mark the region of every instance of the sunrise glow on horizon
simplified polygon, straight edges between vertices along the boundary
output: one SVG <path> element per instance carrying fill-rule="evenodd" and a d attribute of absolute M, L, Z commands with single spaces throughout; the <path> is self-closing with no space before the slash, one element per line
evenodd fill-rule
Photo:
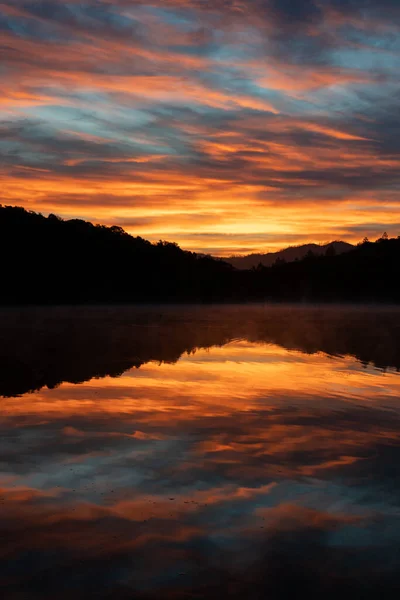
<path fill-rule="evenodd" d="M 324 243 L 338 239 L 355 243 L 367 236 L 375 240 L 386 230 L 391 237 L 400 235 L 400 153 L 398 124 L 400 37 L 400 5 L 397 0 L 306 0 L 294 2 L 287 0 L 40 0 L 0 0 L 0 203 L 68 218 L 81 218 L 97 223 L 120 226 L 130 233 L 154 241 L 163 239 L 178 243 L 182 248 L 222 256 L 272 251 L 309 242 Z"/>

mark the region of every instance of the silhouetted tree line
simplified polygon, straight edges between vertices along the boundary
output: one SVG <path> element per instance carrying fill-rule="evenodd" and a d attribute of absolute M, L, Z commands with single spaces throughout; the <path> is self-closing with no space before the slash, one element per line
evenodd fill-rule
<path fill-rule="evenodd" d="M 325 302 L 379 302 L 400 303 L 400 238 L 389 239 L 386 232 L 375 242 L 371 242 L 366 239 L 348 252 L 337 255 L 331 251 L 322 256 L 316 256 L 310 251 L 303 260 L 287 263 L 282 263 L 269 268 L 260 267 L 257 271 L 258 278 L 255 284 L 259 286 L 256 293 L 271 300 Z"/>
<path fill-rule="evenodd" d="M 374 243 L 366 239 L 353 250 L 343 254 L 328 253 L 324 256 L 314 256 L 311 251 L 303 260 L 292 262 L 278 261 L 272 266 L 239 271 L 224 261 L 182 250 L 176 244 L 163 241 L 154 244 L 139 237 L 133 237 L 119 227 L 107 227 L 76 219 L 63 220 L 54 215 L 45 216 L 20 208 L 0 205 L 0 247 L 2 256 L 0 304 L 40 303 L 45 304 L 147 302 L 217 302 L 266 300 L 271 301 L 343 301 L 400 302 L 399 270 L 400 239 L 389 239 L 386 233 Z"/>
<path fill-rule="evenodd" d="M 0 244 L 2 260 L 0 302 L 4 304 L 23 303 L 78 303 L 171 301 L 205 299 L 221 299 L 222 290 L 231 288 L 232 267 L 209 257 L 199 257 L 194 253 L 181 250 L 176 244 L 162 241 L 153 244 L 140 237 L 133 237 L 119 227 L 107 227 L 76 219 L 65 221 L 52 214 L 47 217 L 18 207 L 0 207 Z"/>

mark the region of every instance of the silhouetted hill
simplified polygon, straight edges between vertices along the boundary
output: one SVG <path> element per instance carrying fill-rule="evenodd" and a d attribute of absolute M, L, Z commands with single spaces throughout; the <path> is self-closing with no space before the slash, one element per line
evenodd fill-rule
<path fill-rule="evenodd" d="M 65 221 L 53 215 L 47 217 L 16 207 L 0 207 L 0 248 L 2 260 L 0 284 L 0 303 L 4 305 L 39 304 L 71 304 L 187 302 L 235 302 L 252 301 L 321 302 L 400 302 L 400 239 L 388 239 L 386 235 L 373 243 L 366 241 L 345 253 L 337 254 L 332 247 L 319 256 L 309 250 L 303 259 L 292 262 L 276 261 L 273 266 L 259 266 L 248 270 L 239 270 L 223 261 L 181 250 L 176 244 L 161 241 L 155 245 L 139 237 L 132 237 L 119 227 L 106 227 L 75 219 Z"/>
<path fill-rule="evenodd" d="M 270 266 L 274 265 L 276 261 L 282 261 L 291 262 L 302 259 L 310 252 L 318 256 L 329 254 L 331 255 L 344 253 L 354 248 L 354 245 L 341 241 L 334 241 L 324 245 L 320 245 L 312 243 L 299 246 L 289 247 L 280 251 L 263 254 L 252 254 L 244 256 L 234 256 L 223 259 L 237 269 L 249 269 L 256 267 L 260 264 L 264 266 Z"/>
<path fill-rule="evenodd" d="M 76 219 L 63 220 L 54 215 L 44 216 L 18 207 L 0 206 L 0 248 L 2 259 L 1 289 L 0 302 L 4 304 L 27 303 L 131 302 L 146 302 L 154 299 L 168 301 L 199 299 L 218 299 L 222 289 L 229 289 L 232 267 L 226 263 L 181 250 L 176 244 L 162 241 L 154 245 L 140 237 L 133 237 L 119 227 L 107 227 Z"/>
<path fill-rule="evenodd" d="M 261 287 L 256 292 L 265 297 L 287 301 L 336 302 L 340 301 L 353 302 L 385 302 L 400 303 L 400 238 L 390 239 L 385 235 L 375 242 L 365 241 L 348 252 L 332 256 L 316 256 L 310 253 L 303 260 L 270 267 L 260 267 L 255 270 L 258 274 L 257 284 Z"/>

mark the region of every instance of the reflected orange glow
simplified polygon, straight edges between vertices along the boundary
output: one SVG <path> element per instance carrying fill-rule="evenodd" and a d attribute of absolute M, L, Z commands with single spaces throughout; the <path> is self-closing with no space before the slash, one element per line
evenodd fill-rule
<path fill-rule="evenodd" d="M 243 341 L 229 343 L 225 346 L 196 351 L 193 355 L 183 356 L 177 364 L 158 364 L 153 362 L 127 372 L 118 379 L 107 377 L 100 381 L 93 379 L 83 385 L 63 384 L 54 390 L 44 390 L 17 399 L 9 398 L 2 399 L 2 415 L 32 414 L 39 414 L 57 417 L 78 414 L 136 414 L 154 412 L 152 419 L 169 420 L 172 412 L 175 420 L 184 420 L 197 415 L 199 410 L 204 417 L 228 414 L 233 410 L 248 412 L 258 409 L 271 410 L 288 401 L 299 402 L 306 408 L 312 402 L 328 403 L 329 408 L 338 398 L 342 402 L 379 405 L 380 401 L 395 401 L 400 394 L 400 380 L 396 372 L 386 372 L 384 379 L 380 372 L 372 368 L 348 370 L 354 359 L 350 358 L 337 358 L 333 360 L 322 352 L 308 356 L 300 352 L 288 351 L 276 345 L 254 344 Z M 66 435 L 80 435 L 79 431 L 68 429 Z"/>
<path fill-rule="evenodd" d="M 0 423 L 6 461 L 0 479 L 1 522 L 11 538 L 0 550 L 3 560 L 16 561 L 26 552 L 45 553 L 47 565 L 77 563 L 81 568 L 90 563 L 98 565 L 106 560 L 113 578 L 120 581 L 122 564 L 141 564 L 140 572 L 129 567 L 128 588 L 147 586 L 157 599 L 177 592 L 169 580 L 170 572 L 190 570 L 189 588 L 194 586 L 198 565 L 208 564 L 203 578 L 213 577 L 214 561 L 239 560 L 243 568 L 255 569 L 267 546 L 272 556 L 281 556 L 281 545 L 289 537 L 295 544 L 284 551 L 297 555 L 296 540 L 328 538 L 348 545 L 347 536 L 363 535 L 364 528 L 373 528 L 377 515 L 374 487 L 386 450 L 396 453 L 399 446 L 398 433 L 400 376 L 390 369 L 384 373 L 371 366 L 364 367 L 351 356 L 332 357 L 322 352 L 307 354 L 272 344 L 235 340 L 223 346 L 213 346 L 183 355 L 176 364 L 148 362 L 119 376 L 94 379 L 82 384 L 68 384 L 13 398 L 1 398 Z M 372 494 L 372 507 L 358 500 Z M 391 508 L 379 507 L 382 520 Z M 17 586 L 20 580 L 9 578 L 6 585 Z M 360 492 L 354 481 L 367 489 Z"/>
<path fill-rule="evenodd" d="M 400 392 L 400 378 L 396 372 L 387 372 L 384 377 L 375 369 L 352 368 L 353 358 L 331 358 L 322 353 L 308 356 L 300 352 L 289 352 L 278 346 L 236 341 L 221 348 L 215 347 L 182 357 L 177 364 L 158 364 L 153 362 L 127 372 L 118 379 L 107 377 L 100 381 L 94 379 L 82 385 L 63 384 L 54 390 L 43 390 L 17 399 L 3 398 L 1 414 L 3 418 L 23 417 L 34 425 L 45 419 L 56 422 L 83 419 L 83 423 L 92 418 L 110 419 L 110 427 L 97 433 L 68 425 L 60 432 L 70 443 L 133 440 L 151 443 L 170 439 L 171 429 L 182 432 L 189 428 L 212 426 L 213 432 L 195 445 L 193 461 L 187 459 L 179 468 L 182 473 L 189 472 L 199 460 L 223 465 L 236 473 L 244 471 L 246 478 L 260 471 L 254 467 L 247 473 L 243 457 L 271 457 L 277 464 L 269 467 L 272 473 L 284 472 L 289 476 L 296 473 L 310 476 L 356 463 L 359 452 L 365 445 L 397 439 L 397 432 L 374 427 L 370 432 L 342 429 L 339 441 L 336 432 L 316 422 L 305 426 L 281 422 L 280 411 L 287 407 L 296 407 L 296 419 L 307 421 L 317 411 L 320 416 L 355 405 L 366 408 L 396 405 Z M 283 467 L 287 455 L 317 451 L 325 458 L 305 464 Z M 236 420 L 241 425 L 231 438 L 230 429 Z M 259 414 L 268 419 L 268 427 L 264 426 Z M 228 430 L 217 432 L 220 421 Z M 125 424 L 124 432 L 120 430 L 121 422 Z M 120 425 L 113 429 L 113 422 Z"/>

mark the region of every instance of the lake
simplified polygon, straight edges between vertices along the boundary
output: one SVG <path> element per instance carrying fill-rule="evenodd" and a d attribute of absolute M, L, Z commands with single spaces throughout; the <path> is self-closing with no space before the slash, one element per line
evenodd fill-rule
<path fill-rule="evenodd" d="M 347 592 L 358 598 L 392 597 L 400 591 L 400 312 L 395 308 L 244 305 L 238 306 L 24 308 L 0 309 L 0 585 L 7 600 L 102 598 L 152 600 L 195 598 L 273 599 L 307 594 L 309 598 L 334 598 Z"/>

